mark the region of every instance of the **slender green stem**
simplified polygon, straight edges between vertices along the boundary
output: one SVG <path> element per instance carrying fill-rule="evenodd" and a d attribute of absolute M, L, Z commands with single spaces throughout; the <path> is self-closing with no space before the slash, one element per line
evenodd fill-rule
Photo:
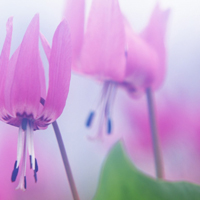
<path fill-rule="evenodd" d="M 162 179 L 164 178 L 164 173 L 163 162 L 161 150 L 159 140 L 157 127 L 156 120 L 154 104 L 153 96 L 151 88 L 147 88 L 146 91 L 147 100 L 149 115 L 149 119 L 150 123 L 151 131 L 153 146 L 154 157 L 155 161 L 156 175 L 157 178 Z"/>
<path fill-rule="evenodd" d="M 57 140 L 58 144 L 61 154 L 65 169 L 69 182 L 73 197 L 74 200 L 79 200 L 79 197 L 75 184 L 72 173 L 68 159 L 64 145 L 60 131 L 58 125 L 56 121 L 55 121 L 52 123 L 54 130 Z"/>
<path fill-rule="evenodd" d="M 56 121 L 55 120 L 52 124 L 56 137 L 60 151 L 64 165 L 65 169 L 68 179 L 69 183 L 72 193 L 73 199 L 76 200 L 80 200 L 76 187 L 72 173 L 71 169 L 67 155 L 62 138 L 61 133 L 59 129 L 58 125 Z M 44 107 L 45 102 L 45 98 L 44 100 L 41 96 L 40 101 L 40 102 Z"/>

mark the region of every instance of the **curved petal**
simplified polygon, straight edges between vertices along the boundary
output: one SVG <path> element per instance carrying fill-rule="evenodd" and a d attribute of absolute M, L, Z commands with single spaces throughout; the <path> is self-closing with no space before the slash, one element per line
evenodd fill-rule
<path fill-rule="evenodd" d="M 70 30 L 71 34 L 72 54 L 72 69 L 76 71 L 80 71 L 79 64 L 80 55 L 83 42 L 84 33 L 84 29 L 85 9 L 85 0 L 67 0 L 66 2 L 66 6 L 64 14 L 65 19 L 66 18 L 69 25 Z"/>
<path fill-rule="evenodd" d="M 46 56 L 49 62 L 51 51 L 51 50 L 50 46 L 48 42 L 42 33 L 40 33 L 40 37 L 43 48 L 45 52 Z"/>
<path fill-rule="evenodd" d="M 126 22 L 125 26 L 126 24 L 127 48 L 127 62 L 126 73 L 126 77 L 125 81 L 132 87 L 128 89 L 130 93 L 132 89 L 133 94 L 145 89 L 146 87 L 150 87 L 153 83 L 155 80 L 157 76 L 159 63 L 158 57 L 156 51 L 139 36 L 133 32 L 129 24 Z"/>
<path fill-rule="evenodd" d="M 8 66 L 10 53 L 11 41 L 12 37 L 13 23 L 13 17 L 10 17 L 7 22 L 6 26 L 7 28 L 7 32 L 3 47 L 1 54 L 0 61 L 0 109 L 2 113 L 4 109 L 5 104 L 4 99 L 4 87 L 6 78 L 5 77 L 6 70 Z M 1 114 L 4 115 L 3 113 Z"/>
<path fill-rule="evenodd" d="M 159 75 L 157 78 L 155 85 L 158 86 L 163 82 L 165 76 L 166 70 L 166 53 L 165 42 L 166 28 L 168 19 L 170 12 L 170 10 L 169 9 L 164 11 L 161 10 L 159 6 L 159 4 L 157 4 L 153 12 L 148 25 L 141 34 L 142 38 L 153 48 L 154 48 L 156 52 L 158 55 L 160 61 L 160 65 L 158 69 L 159 71 Z"/>
<path fill-rule="evenodd" d="M 40 87 L 41 92 L 40 97 L 44 99 L 46 99 L 46 84 L 45 77 L 45 73 L 42 61 L 40 55 L 39 55 L 38 59 L 39 71 L 39 75 L 40 83 L 41 89 Z M 39 104 L 39 109 L 38 113 L 41 113 L 43 109 L 43 105 L 41 104 Z"/>
<path fill-rule="evenodd" d="M 13 80 L 13 83 L 11 89 L 11 101 L 12 113 L 16 115 L 22 115 L 24 114 L 33 116 L 33 118 L 37 116 L 38 111 L 41 92 L 40 88 L 39 65 L 38 61 L 39 53 L 39 15 L 37 14 L 32 20 L 27 29 L 20 47 L 18 58 L 16 64 Z"/>
<path fill-rule="evenodd" d="M 87 27 L 87 29 L 82 50 L 81 59 L 82 71 L 86 73 L 98 77 L 96 78 L 118 81 L 122 81 L 124 77 L 125 73 L 125 33 L 123 21 L 123 17 L 120 10 L 119 5 L 117 0 L 108 0 L 104 1 L 100 0 L 94 0 L 92 5 Z"/>
<path fill-rule="evenodd" d="M 11 98 L 10 93 L 11 95 L 11 89 L 13 82 L 15 70 L 20 48 L 20 46 L 19 46 L 12 56 L 9 62 L 9 66 L 6 68 L 5 73 L 4 80 L 3 78 L 4 96 L 3 94 L 5 104 L 5 108 L 7 111 L 9 115 L 13 115 L 11 107 Z"/>
<path fill-rule="evenodd" d="M 71 74 L 71 50 L 70 35 L 68 26 L 66 20 L 63 20 L 59 25 L 55 32 L 53 39 L 52 47 L 49 64 L 49 87 L 47 96 L 43 111 L 41 115 L 38 117 L 50 123 L 58 118 L 62 112 L 65 105 L 69 89 L 69 86 Z"/>

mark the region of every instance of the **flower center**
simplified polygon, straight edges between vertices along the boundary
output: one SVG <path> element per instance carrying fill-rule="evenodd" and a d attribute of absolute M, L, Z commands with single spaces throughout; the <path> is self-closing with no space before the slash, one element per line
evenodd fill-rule
<path fill-rule="evenodd" d="M 104 123 L 106 123 L 107 131 L 108 134 L 111 134 L 112 130 L 112 122 L 111 118 L 113 105 L 116 92 L 117 85 L 115 82 L 109 81 L 105 81 L 103 87 L 101 97 L 99 102 L 96 107 L 96 109 L 90 112 L 88 119 L 87 118 L 86 125 L 87 127 L 91 127 L 95 114 L 95 113 L 101 106 L 100 120 L 98 134 L 98 136 L 102 136 L 103 132 L 102 127 L 103 129 Z"/>
<path fill-rule="evenodd" d="M 35 182 L 37 182 L 37 177 L 38 167 L 37 160 L 35 157 L 34 148 L 33 133 L 34 135 L 33 128 L 33 122 L 30 120 L 26 118 L 23 118 L 21 124 L 19 128 L 18 140 L 17 151 L 17 160 L 15 161 L 14 168 L 12 174 L 11 180 L 13 183 L 16 179 L 18 174 L 20 162 L 22 161 L 21 165 L 20 180 L 18 185 L 16 189 L 20 189 L 25 190 L 26 188 L 26 167 L 27 151 L 27 147 L 28 149 L 30 160 L 30 168 L 33 169 Z"/>

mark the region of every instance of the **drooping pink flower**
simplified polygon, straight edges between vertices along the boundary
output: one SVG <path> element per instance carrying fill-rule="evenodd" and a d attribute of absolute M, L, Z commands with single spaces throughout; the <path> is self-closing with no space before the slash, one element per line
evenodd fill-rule
<path fill-rule="evenodd" d="M 89 75 L 104 83 L 102 93 L 102 97 L 100 101 L 100 106 L 102 106 L 101 121 L 100 127 L 102 127 L 105 122 L 107 123 L 107 132 L 111 133 L 111 109 L 116 91 L 116 87 L 117 83 L 123 81 L 124 77 L 126 64 L 125 49 L 125 33 L 122 14 L 119 7 L 118 0 L 107 0 L 109 1 L 93 0 L 86 28 L 86 33 L 84 34 L 83 24 L 84 24 L 84 6 L 85 1 L 75 0 L 77 1 L 68 0 L 65 16 L 69 22 L 72 35 L 78 37 L 72 41 L 72 45 L 75 50 L 72 52 L 74 53 L 73 60 L 74 58 L 72 69 L 81 74 Z M 87 121 L 87 126 L 90 126 L 95 112 L 91 112 Z M 82 47 L 77 41 L 81 41 Z M 77 12 L 73 14 L 72 10 Z M 80 49 L 77 49 L 78 45 Z"/>
<path fill-rule="evenodd" d="M 82 27 L 84 15 L 84 6 L 80 6 L 80 1 L 69 1 L 68 6 L 65 13 L 65 17 L 70 21 L 72 32 L 78 38 L 72 44 L 74 48 L 78 46 L 77 41 L 81 41 L 82 46 L 79 45 L 79 50 L 74 51 L 75 56 L 74 57 L 76 65 L 72 67 L 76 72 L 88 75 L 98 80 L 103 82 L 102 96 L 100 102 L 100 106 L 102 106 L 101 121 L 100 127 L 102 127 L 105 122 L 107 123 L 107 132 L 111 133 L 111 113 L 117 86 L 124 87 L 131 94 L 136 95 L 139 91 L 144 91 L 147 87 L 151 87 L 161 82 L 159 77 L 161 72 L 163 73 L 165 66 L 165 53 L 164 40 L 166 24 L 168 15 L 168 11 L 164 13 L 156 6 L 149 24 L 141 35 L 135 34 L 128 23 L 125 19 L 120 10 L 118 0 L 110 0 L 106 1 L 98 0 L 93 0 L 86 28 L 85 35 Z M 95 113 L 93 110 L 89 116 L 86 125 L 90 127 Z M 76 7 L 76 15 L 73 22 L 73 17 L 70 10 L 74 9 Z M 82 0 L 81 4 L 85 4 Z M 73 27 L 81 27 L 79 29 Z"/>
<path fill-rule="evenodd" d="M 127 56 L 126 75 L 123 84 L 130 94 L 135 95 L 142 93 L 147 88 L 151 87 L 155 89 L 161 85 L 164 80 L 166 68 L 166 52 L 165 43 L 166 27 L 169 15 L 170 10 L 162 11 L 160 8 L 158 4 L 157 4 L 153 12 L 148 25 L 141 34 L 136 34 L 132 29 L 129 23 L 125 20 L 125 24 L 127 44 Z"/>
<path fill-rule="evenodd" d="M 57 28 L 54 35 L 51 50 L 49 47 L 49 87 L 46 95 L 46 91 L 44 71 L 39 51 L 39 16 L 37 13 L 29 25 L 27 29 L 21 44 L 9 60 L 9 55 L 11 42 L 12 28 L 12 18 L 8 20 L 7 27 L 7 34 L 1 55 L 0 72 L 1 79 L 0 92 L 0 106 L 1 110 L 0 114 L 1 120 L 9 124 L 19 127 L 17 154 L 17 159 L 15 163 L 12 175 L 12 181 L 15 181 L 19 170 L 19 166 L 21 161 L 21 172 L 19 184 L 17 188 L 26 189 L 26 162 L 27 148 L 30 156 L 30 165 L 34 172 L 35 181 L 37 181 L 37 176 L 38 166 L 34 151 L 33 136 L 34 130 L 47 128 L 46 127 L 51 123 L 57 119 L 61 114 L 65 105 L 69 88 L 71 68 L 71 51 L 69 30 L 65 20 L 62 21 Z M 40 103 L 41 99 L 45 99 L 45 104 L 44 106 Z"/>

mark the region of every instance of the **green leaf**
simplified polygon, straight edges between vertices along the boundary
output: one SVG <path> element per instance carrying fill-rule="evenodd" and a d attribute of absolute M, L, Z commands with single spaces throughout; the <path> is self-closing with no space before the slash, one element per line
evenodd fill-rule
<path fill-rule="evenodd" d="M 102 170 L 99 185 L 95 196 L 93 200 L 200 200 L 200 186 L 193 184 L 185 182 L 171 182 L 154 179 L 144 174 L 137 169 L 133 165 L 124 152 L 121 143 L 117 143 L 111 151 L 108 157 Z"/>

